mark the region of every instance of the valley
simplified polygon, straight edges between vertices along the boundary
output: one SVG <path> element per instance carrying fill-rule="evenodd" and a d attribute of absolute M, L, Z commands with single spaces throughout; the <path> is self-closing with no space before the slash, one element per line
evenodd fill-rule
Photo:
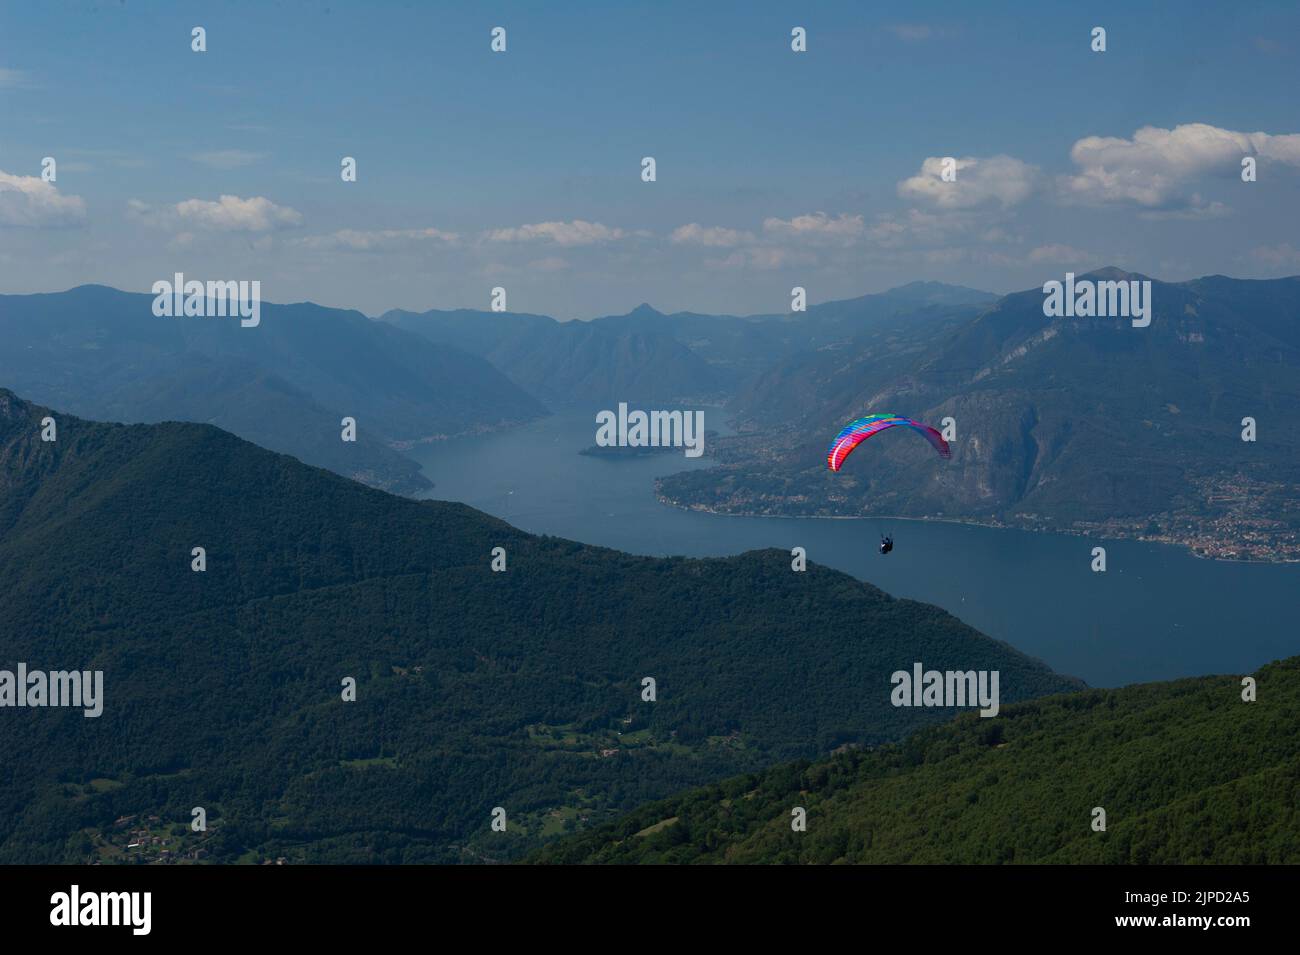
<path fill-rule="evenodd" d="M 90 422 L 0 391 L 0 624 L 7 654 L 41 668 L 103 671 L 102 713 L 92 720 L 73 709 L 9 709 L 0 743 L 0 861 L 86 862 L 122 816 L 158 816 L 162 827 L 189 822 L 194 806 L 210 809 L 213 835 L 203 847 L 209 861 L 378 862 L 504 861 L 549 838 L 548 819 L 605 817 L 696 784 L 792 758 L 897 739 L 950 713 L 891 707 L 887 675 L 919 654 L 937 667 L 999 670 L 1003 701 L 1021 700 L 1082 685 L 929 605 L 896 598 L 815 562 L 795 574 L 786 552 L 769 548 L 717 559 L 639 557 L 558 537 L 533 535 L 462 504 L 413 500 L 382 493 L 199 424 L 120 425 Z M 525 822 L 496 838 L 486 824 L 494 806 Z M 207 548 L 206 572 L 192 572 L 190 550 L 197 540 Z M 41 441 L 40 421 L 52 415 L 60 422 L 57 441 Z M 494 572 L 492 550 L 509 554 L 508 570 Z M 658 694 L 648 702 L 641 687 L 650 676 Z M 354 702 L 338 688 L 355 680 Z"/>

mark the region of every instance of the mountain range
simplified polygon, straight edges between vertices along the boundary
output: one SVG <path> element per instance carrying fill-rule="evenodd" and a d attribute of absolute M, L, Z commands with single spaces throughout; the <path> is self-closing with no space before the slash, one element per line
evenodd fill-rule
<path fill-rule="evenodd" d="M 657 488 L 666 503 L 727 513 L 796 516 L 898 516 L 958 520 L 1180 543 L 1211 557 L 1300 560 L 1300 335 L 1293 317 L 1300 308 L 1300 278 L 1249 281 L 1217 276 L 1171 284 L 1111 268 L 1081 278 L 1152 283 L 1153 321 L 1144 329 L 1115 318 L 1046 318 L 1040 288 L 1001 296 L 939 283 L 914 283 L 874 295 L 813 305 L 806 312 L 745 316 L 662 313 L 649 306 L 588 321 L 559 322 L 542 315 L 472 311 L 387 312 L 378 319 L 310 304 L 265 306 L 261 327 L 244 329 L 235 321 L 155 318 L 148 298 L 92 285 L 50 295 L 0 296 L 0 383 L 76 414 L 124 421 L 190 420 L 216 424 L 248 439 L 383 489 L 423 495 L 437 478 L 402 453 L 418 442 L 516 425 L 560 407 L 610 408 L 623 401 L 647 405 L 723 404 L 738 434 L 711 443 L 721 467 L 664 475 Z M 881 410 L 954 426 L 953 460 L 939 463 L 923 444 L 883 435 L 834 475 L 822 466 L 829 439 L 850 419 Z M 347 415 L 358 421 L 357 442 L 340 441 L 340 421 Z M 1241 440 L 1250 420 L 1255 440 Z"/>
<path fill-rule="evenodd" d="M 515 424 L 546 413 L 546 409 L 483 359 L 373 321 L 359 313 L 309 304 L 263 305 L 260 325 L 244 329 L 234 318 L 158 318 L 152 311 L 153 296 L 83 285 L 63 293 L 0 296 L 0 384 L 73 413 L 126 422 L 185 420 L 215 424 L 264 445 L 386 489 L 413 494 L 431 487 L 417 464 L 393 446 Z M 345 415 L 357 421 L 357 441 L 344 443 L 340 436 Z"/>
<path fill-rule="evenodd" d="M 996 300 L 994 295 L 956 286 L 917 282 L 890 291 L 810 306 L 806 312 L 742 317 L 684 312 L 667 315 L 644 303 L 625 315 L 606 316 L 588 321 L 558 322 L 543 316 L 458 310 L 415 313 L 393 310 L 380 319 L 434 340 L 484 357 L 522 387 L 553 405 L 638 401 L 725 400 L 775 362 L 790 354 L 827 346 L 865 331 L 910 324 L 910 316 L 939 309 L 974 316 L 974 306 Z"/>
<path fill-rule="evenodd" d="M 729 513 L 836 516 L 868 514 L 967 520 L 1173 541 L 1213 556 L 1300 560 L 1300 323 L 1300 278 L 1246 281 L 1217 276 L 1171 284 L 1109 268 L 1082 278 L 1100 281 L 1151 281 L 1154 314 L 1149 327 L 1135 328 L 1126 318 L 1045 318 L 1041 289 L 1007 295 L 971 316 L 927 326 L 910 317 L 906 328 L 863 333 L 834 347 L 796 353 L 760 375 L 727 406 L 745 435 L 721 449 L 725 467 L 665 477 L 659 489 L 665 501 Z M 884 435 L 835 474 L 825 468 L 825 449 L 845 421 L 882 410 L 955 427 L 951 462 L 939 461 L 925 443 Z"/>

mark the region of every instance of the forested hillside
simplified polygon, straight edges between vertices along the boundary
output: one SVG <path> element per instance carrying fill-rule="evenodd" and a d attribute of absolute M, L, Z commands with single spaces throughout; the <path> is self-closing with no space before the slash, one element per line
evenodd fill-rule
<path fill-rule="evenodd" d="M 1300 657 L 1260 668 L 1255 702 L 1244 702 L 1241 676 L 1213 676 L 1110 690 L 1089 690 L 1018 704 L 989 720 L 966 714 L 950 723 L 921 730 L 903 743 L 791 764 L 736 778 L 636 810 L 610 826 L 550 846 L 533 858 L 544 862 L 686 863 L 1024 863 L 1239 864 L 1300 862 L 1300 738 L 1294 730 L 1300 711 Z M 807 831 L 792 831 L 792 808 L 806 809 Z M 1096 808 L 1105 810 L 1105 831 L 1093 830 Z"/>

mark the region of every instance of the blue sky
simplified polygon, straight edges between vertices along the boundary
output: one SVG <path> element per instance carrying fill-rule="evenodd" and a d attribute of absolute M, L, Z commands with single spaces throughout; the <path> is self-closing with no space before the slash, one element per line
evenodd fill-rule
<path fill-rule="evenodd" d="M 4 3 L 0 15 L 0 292 L 47 291 L 93 281 L 141 291 L 177 270 L 199 278 L 259 278 L 269 301 L 309 300 L 364 309 L 487 306 L 491 287 L 506 287 L 511 309 L 583 318 L 626 311 L 644 300 L 661 309 L 743 313 L 785 311 L 793 284 L 806 287 L 813 302 L 876 291 L 915 279 L 943 280 L 1002 292 L 1107 263 L 1174 280 L 1215 272 L 1248 277 L 1300 274 L 1300 106 L 1300 5 L 947 3 L 371 3 Z M 942 183 L 926 159 L 959 159 L 957 183 Z M 1258 182 L 1240 182 L 1240 156 L 1258 157 Z M 358 182 L 339 179 L 342 156 L 358 159 Z M 790 51 L 792 27 L 807 28 L 808 52 Z M 492 27 L 507 28 L 507 52 L 489 50 Z M 641 182 L 641 157 L 656 157 L 657 182 Z M 192 27 L 207 29 L 207 53 L 190 51 Z M 1092 27 L 1107 29 L 1107 52 L 1090 50 Z M 56 182 L 39 181 L 44 156 L 57 160 Z"/>

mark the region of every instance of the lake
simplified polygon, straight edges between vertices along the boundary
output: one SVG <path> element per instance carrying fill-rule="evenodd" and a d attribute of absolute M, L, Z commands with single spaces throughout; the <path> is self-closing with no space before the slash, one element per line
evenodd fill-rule
<path fill-rule="evenodd" d="M 760 548 L 803 546 L 811 561 L 839 569 L 893 594 L 936 604 L 978 629 L 1097 687 L 1216 673 L 1249 673 L 1263 663 L 1300 653 L 1290 606 L 1300 592 L 1300 564 L 1270 565 L 1203 560 L 1173 546 L 920 521 L 868 519 L 753 518 L 706 514 L 665 506 L 653 496 L 654 477 L 712 465 L 709 458 L 688 459 L 680 452 L 619 460 L 578 454 L 595 443 L 595 411 L 560 413 L 513 430 L 423 446 L 412 452 L 436 487 L 427 497 L 466 503 L 532 533 L 547 534 L 644 555 L 723 556 Z M 705 409 L 705 428 L 727 435 L 721 410 Z M 1106 546 L 1108 571 L 1091 572 L 1091 547 Z M 876 551 L 881 533 L 892 534 L 896 547 L 886 558 Z"/>

